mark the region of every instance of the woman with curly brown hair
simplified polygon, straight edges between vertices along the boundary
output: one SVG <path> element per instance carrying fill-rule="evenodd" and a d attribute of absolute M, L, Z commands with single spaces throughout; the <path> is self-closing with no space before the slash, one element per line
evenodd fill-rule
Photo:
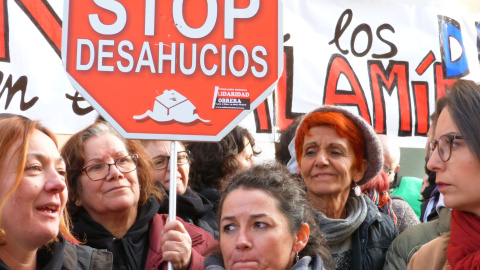
<path fill-rule="evenodd" d="M 226 178 L 232 175 L 239 170 L 243 170 L 255 165 L 253 157 L 260 153 L 254 150 L 255 140 L 248 130 L 238 125 L 219 142 L 190 142 L 187 147 L 190 152 L 191 163 L 190 168 L 190 187 L 208 199 L 214 206 L 214 210 L 216 211 L 222 185 Z"/>
<path fill-rule="evenodd" d="M 295 179 L 283 165 L 272 163 L 265 163 L 236 174 L 226 182 L 223 190 L 219 208 L 220 224 L 220 250 L 218 254 L 209 256 L 205 261 L 206 270 L 241 269 L 325 269 L 325 263 L 330 257 L 326 244 L 326 239 L 320 232 L 315 215 L 308 201 L 303 187 Z"/>

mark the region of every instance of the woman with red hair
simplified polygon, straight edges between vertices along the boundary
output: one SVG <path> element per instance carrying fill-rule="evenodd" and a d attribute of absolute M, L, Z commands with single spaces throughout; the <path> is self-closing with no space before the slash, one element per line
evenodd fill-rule
<path fill-rule="evenodd" d="M 400 234 L 408 228 L 420 223 L 420 221 L 411 207 L 405 200 L 400 197 L 392 195 L 388 192 L 389 186 L 389 182 L 388 177 L 385 171 L 383 171 L 373 179 L 373 180 L 362 186 L 361 185 L 362 192 L 368 196 L 382 212 L 390 216 L 394 221 Z"/>
<path fill-rule="evenodd" d="M 1 113 L 0 118 L 0 171 L 0 269 L 112 269 L 112 254 L 106 251 L 96 250 L 86 246 L 74 245 L 79 243 L 71 233 L 69 227 L 69 218 L 65 207 L 67 202 L 66 165 L 59 152 L 56 139 L 53 133 L 39 123 L 18 115 Z"/>
<path fill-rule="evenodd" d="M 327 243 L 331 251 L 335 269 L 382 269 L 386 253 L 391 243 L 397 234 L 397 230 L 392 219 L 378 210 L 376 206 L 367 196 L 362 194 L 359 186 L 367 183 L 380 173 L 383 165 L 383 156 L 381 146 L 377 137 L 371 126 L 361 118 L 339 107 L 331 106 L 323 106 L 307 114 L 301 122 L 298 128 L 295 139 L 295 154 L 301 174 L 307 189 L 307 194 L 313 205 L 320 223 L 320 229 L 327 239 Z"/>

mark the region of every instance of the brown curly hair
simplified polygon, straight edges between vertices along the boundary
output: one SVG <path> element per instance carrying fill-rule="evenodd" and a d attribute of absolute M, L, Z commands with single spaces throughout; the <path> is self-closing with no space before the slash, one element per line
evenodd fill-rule
<path fill-rule="evenodd" d="M 189 184 L 192 189 L 196 191 L 200 191 L 202 187 L 210 187 L 219 190 L 225 178 L 231 175 L 237 171 L 239 167 L 239 163 L 234 157 L 245 149 L 244 139 L 247 138 L 253 150 L 254 155 L 261 153 L 255 150 L 255 140 L 248 130 L 239 126 L 237 126 L 219 142 L 190 142 L 187 147 L 190 152 L 191 163 L 190 167 Z"/>
<path fill-rule="evenodd" d="M 130 154 L 138 154 L 139 158 L 137 162 L 137 171 L 140 188 L 139 206 L 144 206 L 153 194 L 160 203 L 163 199 L 164 193 L 154 184 L 154 165 L 153 161 L 146 151 L 142 144 L 135 140 L 128 140 L 122 137 L 109 123 L 100 121 L 93 124 L 81 131 L 73 135 L 64 145 L 61 150 L 61 155 L 65 160 L 67 168 L 67 181 L 69 188 L 68 200 L 67 207 L 73 217 L 80 207 L 76 206 L 75 202 L 81 191 L 81 186 L 79 183 L 78 178 L 81 173 L 81 169 L 85 166 L 85 154 L 84 147 L 87 140 L 92 137 L 97 137 L 103 134 L 108 133 L 115 135 L 124 143 L 127 150 Z"/>
<path fill-rule="evenodd" d="M 285 166 L 277 162 L 271 162 L 255 166 L 244 171 L 235 174 L 225 182 L 222 190 L 222 194 L 219 205 L 218 218 L 222 217 L 223 204 L 225 200 L 231 192 L 240 188 L 261 190 L 269 194 L 276 199 L 276 204 L 278 208 L 288 219 L 290 232 L 294 234 L 298 232 L 303 223 L 308 223 L 310 230 L 310 236 L 306 245 L 299 253 L 300 257 L 314 254 L 318 254 L 325 262 L 329 262 L 331 257 L 327 245 L 326 238 L 320 231 L 318 221 L 312 207 L 307 198 L 304 186 L 291 174 Z"/>

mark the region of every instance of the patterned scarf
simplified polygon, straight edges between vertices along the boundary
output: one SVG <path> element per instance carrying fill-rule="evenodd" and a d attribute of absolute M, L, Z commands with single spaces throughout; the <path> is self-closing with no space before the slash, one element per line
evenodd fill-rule
<path fill-rule="evenodd" d="M 480 230 L 478 229 L 480 226 L 480 216 L 470 213 L 457 210 L 453 210 L 451 218 L 451 227 L 450 242 L 447 248 L 447 257 L 448 261 L 452 267 L 452 269 L 472 269 L 476 270 L 480 269 Z"/>

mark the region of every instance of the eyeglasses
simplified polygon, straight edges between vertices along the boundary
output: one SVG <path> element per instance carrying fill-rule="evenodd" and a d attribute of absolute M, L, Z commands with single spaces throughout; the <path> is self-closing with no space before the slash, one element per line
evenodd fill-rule
<path fill-rule="evenodd" d="M 441 136 L 438 140 L 434 140 L 429 143 L 429 148 L 430 150 L 429 155 L 431 158 L 431 156 L 438 145 L 438 153 L 440 158 L 443 162 L 447 162 L 450 159 L 451 155 L 453 142 L 455 139 L 462 140 L 463 140 L 463 136 L 450 134 L 449 135 L 445 135 Z"/>
<path fill-rule="evenodd" d="M 115 162 L 111 164 L 107 163 L 99 163 L 90 165 L 85 167 L 80 170 L 80 172 L 85 172 L 90 179 L 94 181 L 103 179 L 108 176 L 110 170 L 110 166 L 114 165 L 120 172 L 125 173 L 131 172 L 136 169 L 138 160 L 138 154 L 129 155 L 119 158 Z"/>
<path fill-rule="evenodd" d="M 157 170 L 161 170 L 165 169 L 168 165 L 169 164 L 170 156 L 158 156 L 154 158 L 155 169 Z M 183 165 L 188 164 L 190 160 L 189 156 L 190 152 L 187 150 L 185 151 L 181 151 L 177 152 L 177 165 Z"/>

